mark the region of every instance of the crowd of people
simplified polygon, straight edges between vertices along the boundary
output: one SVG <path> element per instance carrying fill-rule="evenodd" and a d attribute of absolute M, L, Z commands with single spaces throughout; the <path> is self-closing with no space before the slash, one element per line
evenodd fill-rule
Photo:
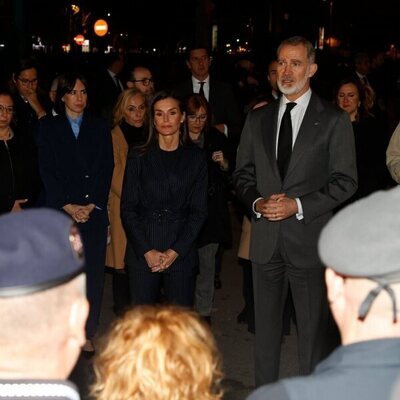
<path fill-rule="evenodd" d="M 231 83 L 214 78 L 208 48 L 198 44 L 188 49 L 185 64 L 189 73 L 177 81 L 163 85 L 156 81 L 151 67 L 143 63 L 127 66 L 124 54 L 112 53 L 98 72 L 88 77 L 77 68 L 67 68 L 49 79 L 52 83 L 47 94 L 40 85 L 39 66 L 31 59 L 21 60 L 0 89 L 0 214 L 0 229 L 8 240 L 0 243 L 0 301 L 7 325 L 5 344 L 13 334 L 30 336 L 15 362 L 15 371 L 30 357 L 39 357 L 45 344 L 38 339 L 47 325 L 54 328 L 50 365 L 58 365 L 53 372 L 27 370 L 23 375 L 9 373 L 6 364 L 0 371 L 0 398 L 9 380 L 66 380 L 81 350 L 88 359 L 97 353 L 94 364 L 96 379 L 91 391 L 95 399 L 218 399 L 223 397 L 221 358 L 211 331 L 214 293 L 223 250 L 232 247 L 231 206 L 238 207 L 243 226 L 238 258 L 243 267 L 244 310 L 236 317 L 255 334 L 255 387 L 260 387 L 250 398 L 304 399 L 317 398 L 323 384 L 331 385 L 332 398 L 371 398 L 380 390 L 388 400 L 400 375 L 387 369 L 400 366 L 396 296 L 400 270 L 395 263 L 398 189 L 390 188 L 400 181 L 400 125 L 392 132 L 391 102 L 375 75 L 370 75 L 370 60 L 366 53 L 355 54 L 353 67 L 337 73 L 329 99 L 311 83 L 319 73 L 317 51 L 307 39 L 296 35 L 281 42 L 263 77 L 256 77 L 252 60 L 237 62 Z M 299 375 L 312 375 L 278 383 L 281 342 L 290 318 L 295 318 L 298 338 Z M 105 267 L 112 268 L 113 306 L 117 319 L 97 350 L 95 346 L 103 292 Z M 352 351 L 361 365 L 371 355 L 377 364 L 366 364 L 356 380 L 341 381 L 335 375 L 335 368 L 354 368 Z M 59 389 L 66 399 L 80 398 L 72 384 L 62 381 Z M 67 297 L 59 303 L 60 313 L 43 302 L 60 291 Z M 32 306 L 24 311 L 19 303 L 32 296 Z M 14 254 L 9 242 L 21 243 L 21 251 Z M 384 371 L 374 378 L 370 370 L 378 365 Z M 27 326 L 19 326 L 30 309 Z M 41 246 L 49 241 L 47 257 Z M 13 306 L 18 312 L 5 315 Z M 12 271 L 5 271 L 7 265 L 15 265 Z M 17 351 L 10 347 L 4 355 Z M 382 321 L 380 329 L 371 329 Z"/>

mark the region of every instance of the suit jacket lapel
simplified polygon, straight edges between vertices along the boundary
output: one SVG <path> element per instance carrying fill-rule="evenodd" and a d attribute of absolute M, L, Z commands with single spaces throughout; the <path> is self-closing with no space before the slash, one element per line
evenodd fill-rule
<path fill-rule="evenodd" d="M 270 112 L 270 114 L 264 113 L 261 122 L 261 127 L 260 131 L 265 132 L 263 135 L 263 140 L 266 151 L 267 157 L 271 168 L 275 175 L 276 175 L 280 178 L 276 157 L 276 150 L 277 128 L 277 123 L 279 107 L 279 101 L 275 101 L 265 110 Z M 270 121 L 272 120 L 273 122 L 272 127 Z M 268 132 L 268 128 L 270 129 Z"/>
<path fill-rule="evenodd" d="M 293 149 L 290 161 L 285 179 L 296 169 L 296 165 L 306 150 L 313 146 L 315 135 L 318 134 L 320 121 L 319 118 L 320 113 L 323 108 L 323 106 L 317 97 L 313 93 L 311 98 L 298 133 Z"/>

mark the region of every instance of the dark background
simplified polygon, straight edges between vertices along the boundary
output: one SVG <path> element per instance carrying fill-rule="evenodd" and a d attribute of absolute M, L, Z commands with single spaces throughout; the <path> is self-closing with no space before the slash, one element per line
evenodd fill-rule
<path fill-rule="evenodd" d="M 392 0 L 371 1 L 361 0 L 182 0 L 157 1 L 147 0 L 136 1 L 130 0 L 78 0 L 74 1 L 58 0 L 0 0 L 0 39 L 10 46 L 17 47 L 19 51 L 27 51 L 33 36 L 39 36 L 48 48 L 55 49 L 78 33 L 84 33 L 87 38 L 96 39 L 91 28 L 95 20 L 101 17 L 109 20 L 110 34 L 104 39 L 98 41 L 100 46 L 107 43 L 116 44 L 129 49 L 150 48 L 155 47 L 160 51 L 174 51 L 179 43 L 191 40 L 195 37 L 210 37 L 210 24 L 217 24 L 219 28 L 219 50 L 223 51 L 224 43 L 238 36 L 249 41 L 254 53 L 269 51 L 271 47 L 284 36 L 295 34 L 305 35 L 312 41 L 316 40 L 319 26 L 325 26 L 327 36 L 333 35 L 341 40 L 342 46 L 350 48 L 374 48 L 398 43 L 400 31 L 397 27 L 399 13 L 395 10 L 396 2 Z M 70 7 L 72 3 L 79 5 L 81 10 L 76 16 L 71 17 Z M 107 17 L 107 12 L 111 12 L 111 17 Z"/>
<path fill-rule="evenodd" d="M 42 51 L 35 51 L 35 56 L 42 60 L 42 72 L 48 77 L 70 65 L 99 65 L 101 56 L 109 44 L 116 51 L 123 51 L 127 56 L 128 65 L 142 60 L 152 67 L 158 81 L 168 82 L 188 72 L 184 64 L 182 48 L 194 41 L 211 45 L 211 30 L 213 25 L 218 25 L 218 44 L 214 50 L 215 62 L 213 66 L 215 73 L 225 80 L 230 80 L 230 74 L 237 59 L 245 57 L 254 60 L 259 71 L 265 71 L 266 65 L 274 56 L 277 45 L 281 39 L 293 35 L 303 35 L 317 44 L 319 27 L 325 27 L 325 38 L 333 37 L 338 40 L 338 47 L 332 47 L 327 44 L 318 54 L 318 63 L 328 67 L 342 57 L 350 59 L 351 55 L 359 51 L 373 52 L 383 50 L 388 53 L 392 45 L 392 58 L 396 60 L 400 37 L 398 5 L 392 0 L 371 1 L 363 0 L 166 0 L 0 0 L 0 76 L 9 76 L 15 61 L 32 53 L 32 43 L 43 43 Z M 99 18 L 105 18 L 109 24 L 109 33 L 101 39 L 93 33 L 93 24 Z M 81 48 L 74 43 L 73 37 L 80 33 L 89 39 L 92 51 L 91 55 L 82 55 Z M 71 51 L 67 56 L 62 52 L 61 45 L 71 43 Z M 81 11 L 73 16 L 70 4 L 77 4 Z M 228 56 L 225 44 L 230 42 L 234 53 Z M 237 46 L 246 44 L 246 53 L 237 52 Z"/>

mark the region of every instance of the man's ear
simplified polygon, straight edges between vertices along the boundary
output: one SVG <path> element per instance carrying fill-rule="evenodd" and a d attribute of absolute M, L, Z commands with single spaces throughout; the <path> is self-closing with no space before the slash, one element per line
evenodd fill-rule
<path fill-rule="evenodd" d="M 339 300 L 343 299 L 344 287 L 344 280 L 343 276 L 338 274 L 332 269 L 328 267 L 325 272 L 325 279 L 327 287 L 327 295 L 329 304 L 332 305 L 337 304 Z"/>
<path fill-rule="evenodd" d="M 68 326 L 70 334 L 70 339 L 77 342 L 78 347 L 83 346 L 86 340 L 85 327 L 87 319 L 89 312 L 89 304 L 86 298 L 82 296 L 74 300 L 73 304 L 71 306 L 69 315 Z"/>
<path fill-rule="evenodd" d="M 309 76 L 310 78 L 313 77 L 316 72 L 317 72 L 318 66 L 316 63 L 312 63 L 310 66 Z"/>

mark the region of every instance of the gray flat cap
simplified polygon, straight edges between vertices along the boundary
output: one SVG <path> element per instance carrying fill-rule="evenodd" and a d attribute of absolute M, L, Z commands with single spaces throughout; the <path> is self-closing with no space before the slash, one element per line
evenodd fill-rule
<path fill-rule="evenodd" d="M 393 311 L 393 322 L 397 322 L 397 301 L 395 293 L 389 284 L 400 282 L 400 186 L 386 191 L 379 191 L 349 205 L 335 215 L 322 230 L 319 240 L 318 247 L 320 258 L 325 265 L 345 276 L 367 278 L 377 282 L 377 286 L 369 292 L 360 306 L 358 316 L 359 320 L 364 320 L 370 310 L 372 304 L 382 290 L 386 291 L 391 298 Z"/>
<path fill-rule="evenodd" d="M 331 219 L 321 232 L 318 245 L 319 254 L 322 261 L 325 265 L 344 275 L 377 279 L 383 278 L 388 282 L 400 281 L 400 186 L 386 191 L 376 192 L 367 197 L 353 203 L 343 209 Z"/>

